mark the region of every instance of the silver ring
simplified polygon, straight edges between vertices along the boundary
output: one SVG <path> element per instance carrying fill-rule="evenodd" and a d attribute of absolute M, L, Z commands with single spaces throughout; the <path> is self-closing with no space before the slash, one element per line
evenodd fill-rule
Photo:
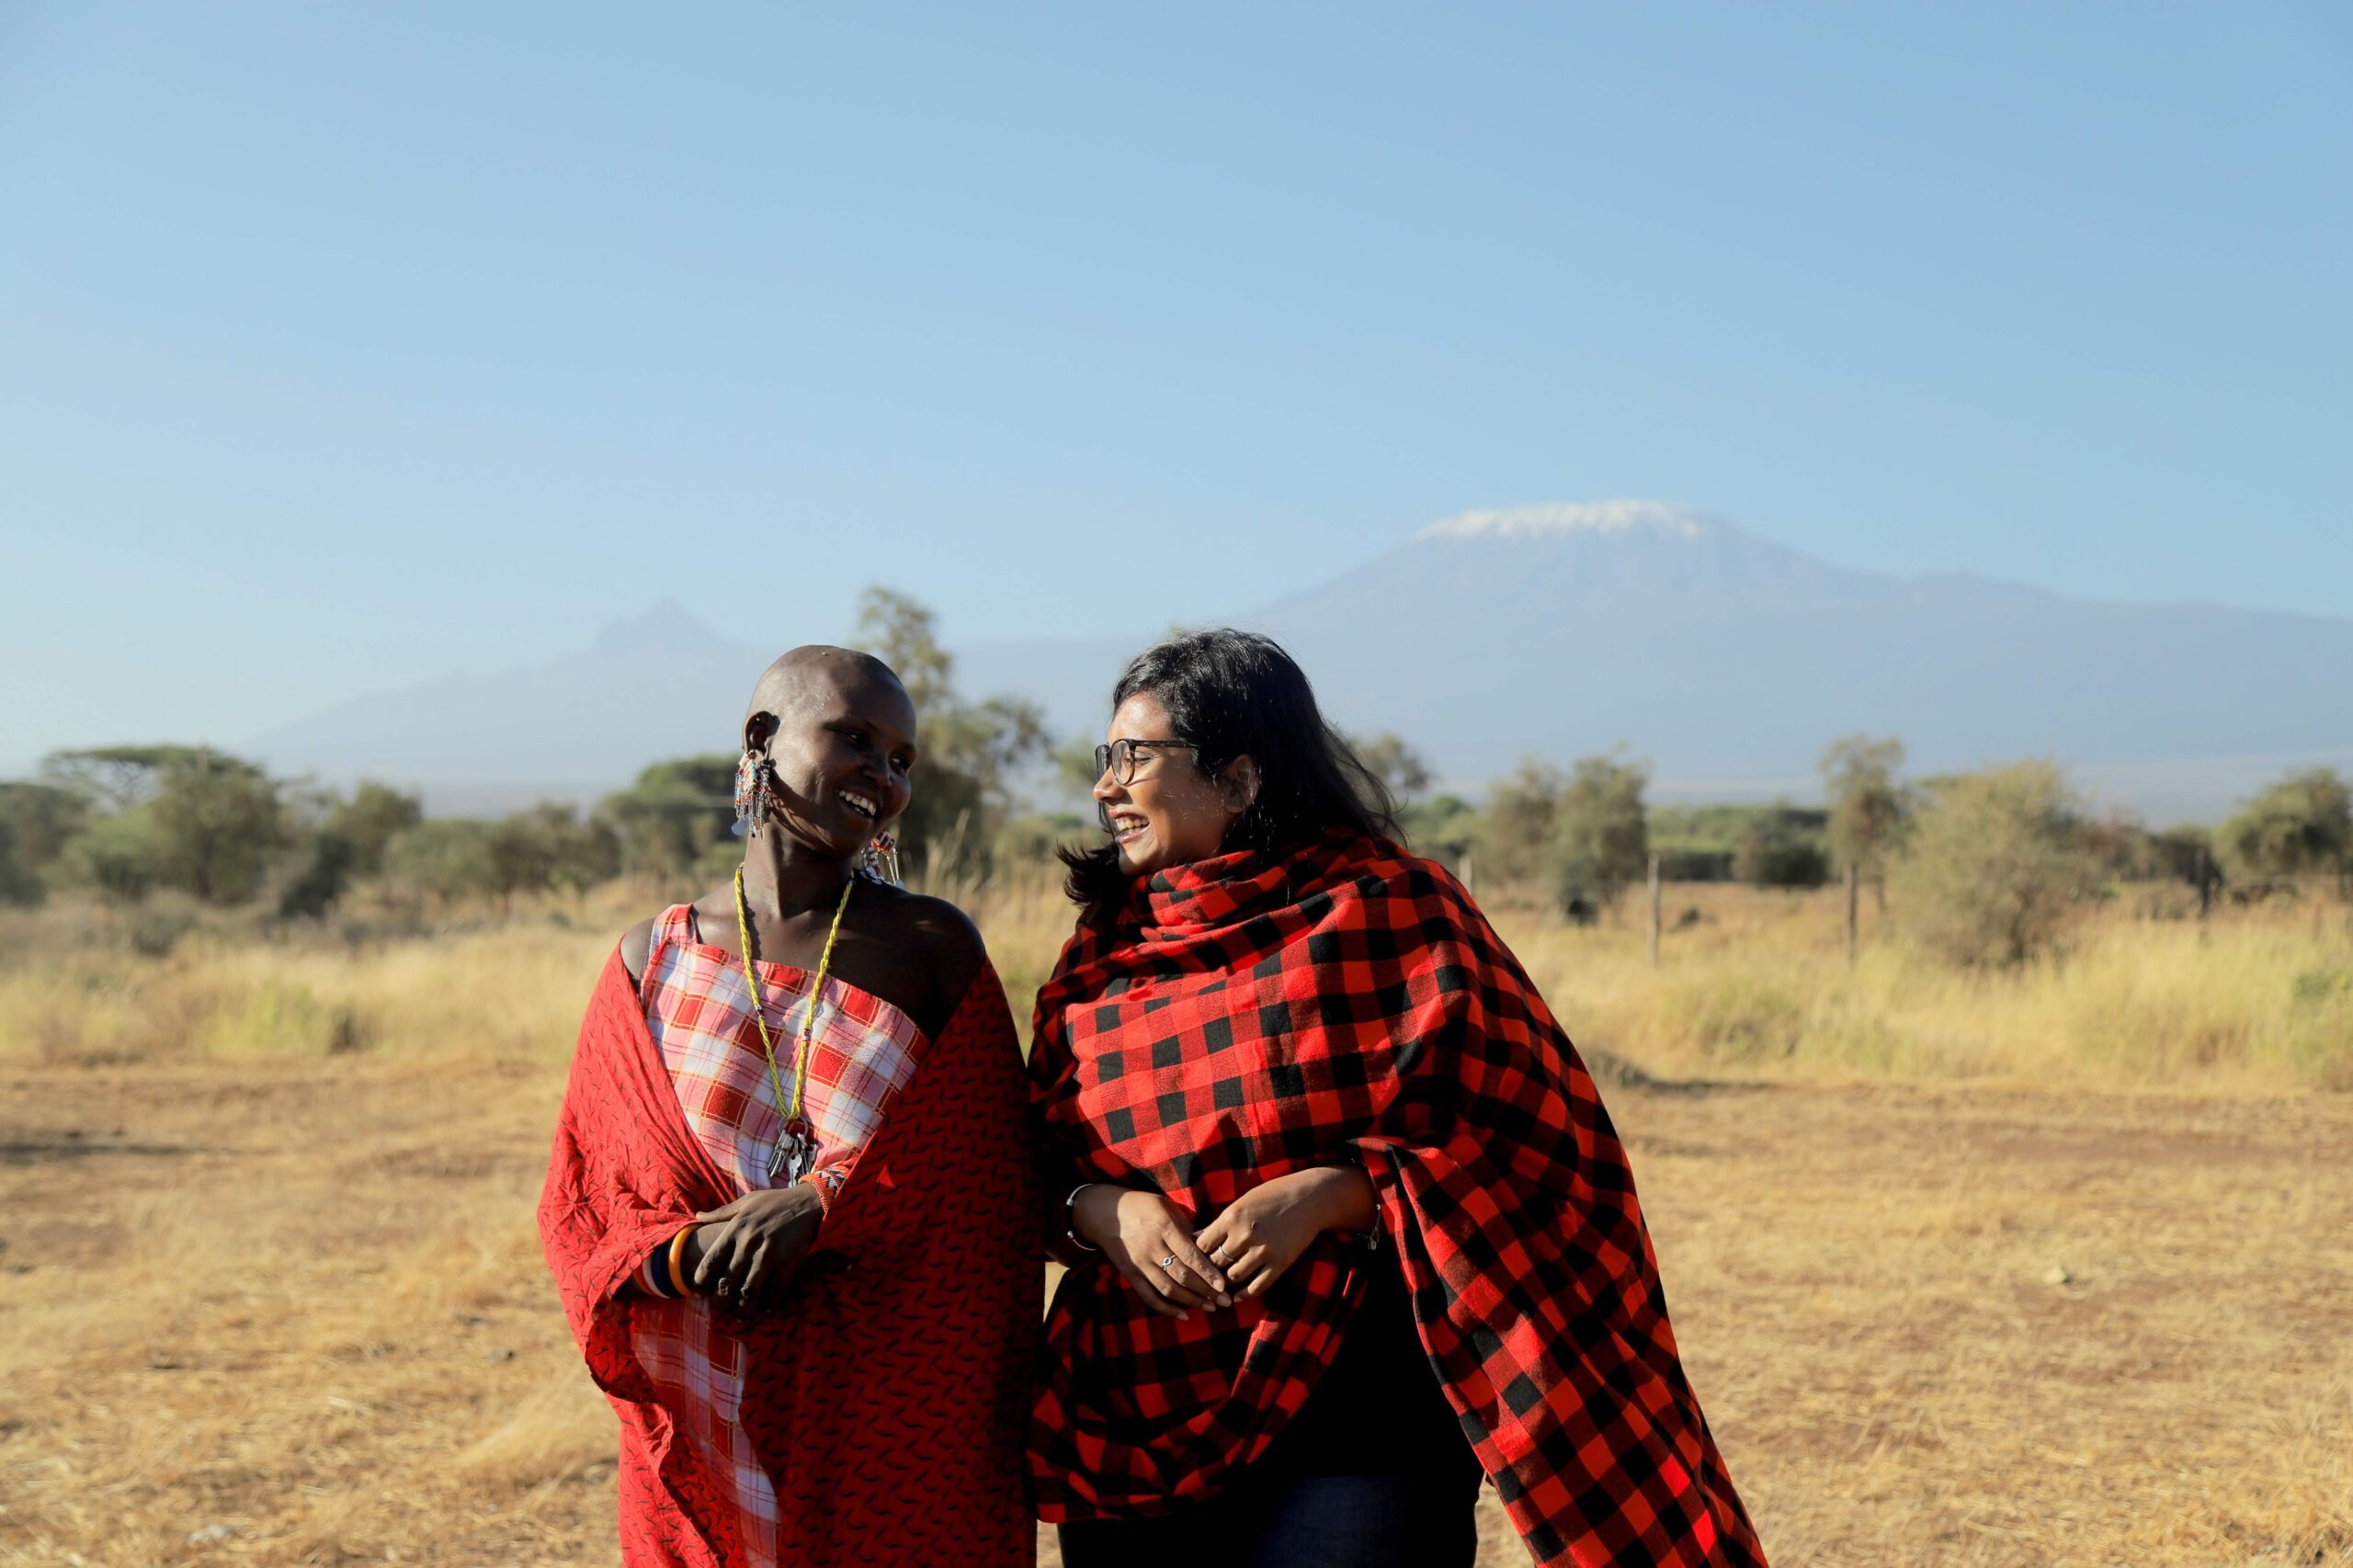
<path fill-rule="evenodd" d="M 1222 1267 L 1230 1265 L 1231 1261 L 1221 1247 L 1211 1254 L 1211 1260 Z"/>
<path fill-rule="evenodd" d="M 1176 1255 L 1172 1253 L 1159 1261 L 1157 1267 L 1165 1271 L 1171 1269 L 1176 1260 Z"/>

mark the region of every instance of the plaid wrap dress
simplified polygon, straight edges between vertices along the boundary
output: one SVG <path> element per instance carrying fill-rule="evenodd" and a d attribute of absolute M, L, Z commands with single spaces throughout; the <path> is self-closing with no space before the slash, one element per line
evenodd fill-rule
<path fill-rule="evenodd" d="M 716 1312 L 704 1298 L 658 1299 L 624 1287 L 693 1215 L 770 1184 L 766 1169 L 781 1126 L 740 964 L 698 938 L 688 905 L 659 921 L 640 993 L 614 954 L 584 1019 L 539 1212 L 543 1241 L 576 1342 L 621 1421 L 620 1535 L 629 1568 L 760 1568 L 938 1562 L 1023 1568 L 1034 1561 L 1034 1530 L 1020 1481 L 1021 1430 L 1041 1286 L 1036 1257 L 1039 1199 L 1013 1022 L 995 973 L 984 967 L 936 1040 L 888 1003 L 834 977 L 814 999 L 810 973 L 789 965 L 761 965 L 767 1023 L 781 1049 L 816 1004 L 807 1095 L 827 1206 L 815 1244 L 779 1309 L 747 1323 Z"/>
<path fill-rule="evenodd" d="M 1110 922 L 1074 934 L 1039 997 L 1030 1072 L 1051 1154 L 1074 1164 L 1077 1177 L 1160 1191 L 1198 1228 L 1256 1184 L 1313 1166 L 1358 1162 L 1371 1176 L 1384 1243 L 1396 1251 L 1424 1354 L 1532 1556 L 1546 1568 L 1763 1568 L 1764 1554 L 1682 1367 L 1626 1155 L 1588 1073 L 1518 962 L 1450 875 L 1384 841 L 1335 834 L 1283 858 L 1233 854 L 1145 878 Z M 1151 1516 L 1215 1494 L 1267 1449 L 1331 1364 L 1364 1290 L 1365 1256 L 1325 1234 L 1262 1298 L 1173 1320 L 1152 1313 L 1108 1266 L 1071 1269 L 1050 1310 L 1031 1432 L 1030 1467 L 1042 1517 L 1053 1521 Z"/>

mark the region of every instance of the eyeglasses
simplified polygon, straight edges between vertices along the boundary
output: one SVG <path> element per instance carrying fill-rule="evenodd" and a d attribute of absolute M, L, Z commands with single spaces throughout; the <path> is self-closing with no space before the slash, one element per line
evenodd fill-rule
<path fill-rule="evenodd" d="M 1151 748 L 1195 750 L 1188 743 L 1175 740 L 1160 741 L 1121 738 L 1107 745 L 1097 745 L 1093 752 L 1097 779 L 1108 770 L 1116 783 L 1123 787 L 1134 782 L 1139 752 Z"/>

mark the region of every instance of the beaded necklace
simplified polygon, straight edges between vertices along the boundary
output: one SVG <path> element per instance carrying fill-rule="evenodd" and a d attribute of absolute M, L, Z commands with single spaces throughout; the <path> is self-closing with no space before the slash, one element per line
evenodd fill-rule
<path fill-rule="evenodd" d="M 751 929 L 742 867 L 733 877 L 742 961 L 772 1086 L 784 1126 L 767 1165 L 770 1181 L 790 1187 L 806 1176 L 813 1164 L 817 1144 L 803 1113 L 808 1056 L 830 959 L 856 877 L 846 880 L 823 950 L 796 1051 L 792 1094 L 788 1104 L 765 1013 L 765 997 L 753 964 Z"/>

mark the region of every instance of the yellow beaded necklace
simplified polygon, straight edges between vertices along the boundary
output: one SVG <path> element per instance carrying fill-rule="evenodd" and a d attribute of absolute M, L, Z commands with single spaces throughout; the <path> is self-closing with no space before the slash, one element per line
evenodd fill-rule
<path fill-rule="evenodd" d="M 767 1166 L 770 1181 L 790 1187 L 807 1175 L 813 1163 L 817 1145 L 803 1112 L 808 1054 L 830 960 L 856 875 L 845 881 L 815 975 L 796 1051 L 792 1094 L 788 1104 L 765 1013 L 765 997 L 753 964 L 751 929 L 743 868 L 738 868 L 733 881 L 743 967 L 772 1086 L 784 1126 Z"/>

